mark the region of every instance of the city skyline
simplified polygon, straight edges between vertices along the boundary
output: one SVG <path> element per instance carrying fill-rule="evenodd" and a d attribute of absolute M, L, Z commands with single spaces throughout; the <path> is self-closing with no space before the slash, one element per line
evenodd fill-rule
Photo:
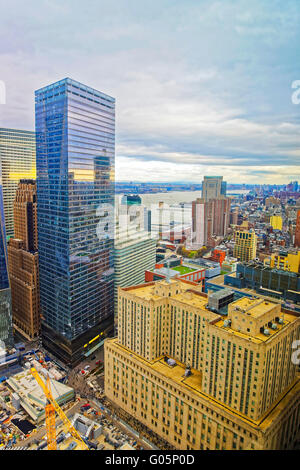
<path fill-rule="evenodd" d="M 300 77 L 295 59 L 300 27 L 300 17 L 296 1 L 286 1 L 283 10 L 280 2 L 272 3 L 272 11 L 267 1 L 249 3 L 242 0 L 220 6 L 218 2 L 181 3 L 168 1 L 162 6 L 156 2 L 149 7 L 132 1 L 132 9 L 121 5 L 116 12 L 105 2 L 89 2 L 89 9 L 76 1 L 42 3 L 37 11 L 32 1 L 25 4 L 15 1 L 3 7 L 4 14 L 1 23 L 2 64 L 1 79 L 6 84 L 6 104 L 0 106 L 0 126 L 34 130 L 34 90 L 68 76 L 118 98 L 116 181 L 138 181 L 175 182 L 184 178 L 194 183 L 211 174 L 222 174 L 227 182 L 234 182 L 238 176 L 240 183 L 265 183 L 284 184 L 291 180 L 299 179 L 299 107 L 292 102 L 292 83 Z M 20 31 L 12 39 L 9 33 L 12 29 Z M 15 14 L 17 4 L 19 14 Z"/>

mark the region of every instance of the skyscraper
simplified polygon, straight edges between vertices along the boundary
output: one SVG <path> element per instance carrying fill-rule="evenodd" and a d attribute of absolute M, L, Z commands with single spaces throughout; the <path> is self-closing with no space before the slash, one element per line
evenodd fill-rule
<path fill-rule="evenodd" d="M 219 197 L 220 196 L 226 196 L 226 191 L 227 183 L 223 181 L 223 176 L 204 176 L 204 179 L 202 183 L 202 196 L 206 201 L 210 199 L 215 199 Z"/>
<path fill-rule="evenodd" d="M 7 257 L 6 236 L 3 203 L 1 177 L 1 167 L 0 169 L 0 350 L 3 342 L 5 347 L 9 348 L 13 346 L 12 318 L 11 305 L 11 294 L 8 273 Z"/>
<path fill-rule="evenodd" d="M 16 191 L 20 179 L 31 179 L 36 177 L 36 165 L 35 158 L 36 152 L 35 133 L 28 131 L 4 128 L 0 128 L 0 163 L 2 167 L 2 177 L 3 195 L 4 211 L 6 227 L 6 236 L 14 236 L 13 207 Z"/>
<path fill-rule="evenodd" d="M 10 239 L 8 243 L 8 256 L 9 272 L 11 287 L 13 324 L 15 329 L 29 340 L 37 338 L 40 331 L 40 310 L 39 287 L 39 275 L 37 245 L 37 213 L 36 184 L 34 180 L 21 180 L 18 187 L 14 204 L 14 217 L 15 237 Z"/>
<path fill-rule="evenodd" d="M 13 207 L 14 221 L 14 238 L 18 239 L 23 241 L 25 249 L 30 252 L 36 252 L 38 248 L 37 218 L 36 181 L 34 180 L 21 180 L 16 191 L 16 195 Z"/>
<path fill-rule="evenodd" d="M 125 227 L 116 230 L 115 245 L 115 254 L 114 258 L 115 264 L 115 323 L 117 318 L 116 312 L 117 314 L 118 287 L 135 285 L 143 282 L 145 277 L 145 271 L 154 269 L 156 261 L 156 239 L 152 238 L 150 232 L 142 230 L 137 230 L 133 227 Z"/>
<path fill-rule="evenodd" d="M 230 217 L 230 208 L 231 200 L 223 196 L 217 197 L 219 198 L 206 200 L 202 199 L 198 199 L 192 203 L 192 241 L 191 246 L 196 249 L 200 248 L 204 245 L 210 245 L 213 236 L 225 236 L 229 227 Z"/>
<path fill-rule="evenodd" d="M 71 79 L 67 78 L 36 91 L 37 182 L 39 255 L 41 308 L 42 316 L 42 338 L 44 346 L 57 355 L 64 361 L 72 364 L 81 360 L 85 345 L 90 341 L 113 328 L 113 251 L 114 221 L 114 164 L 115 142 L 115 99 Z"/>

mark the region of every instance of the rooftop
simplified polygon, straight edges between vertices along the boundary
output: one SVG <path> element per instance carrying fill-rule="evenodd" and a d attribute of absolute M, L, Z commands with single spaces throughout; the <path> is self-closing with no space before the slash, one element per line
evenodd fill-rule
<path fill-rule="evenodd" d="M 176 289 L 172 296 L 167 298 L 175 300 L 194 306 L 203 308 L 207 303 L 207 297 L 203 294 L 201 295 L 198 287 L 195 283 L 176 278 L 177 279 L 164 280 L 142 284 L 143 285 L 123 288 L 135 296 L 145 300 L 158 300 L 163 298 L 168 289 Z M 159 289 L 162 293 L 159 294 Z"/>
<path fill-rule="evenodd" d="M 254 318 L 258 318 L 264 315 L 272 309 L 279 304 L 260 299 L 252 299 L 248 297 L 242 297 L 231 304 L 232 307 L 241 311 L 241 313 L 246 313 Z"/>

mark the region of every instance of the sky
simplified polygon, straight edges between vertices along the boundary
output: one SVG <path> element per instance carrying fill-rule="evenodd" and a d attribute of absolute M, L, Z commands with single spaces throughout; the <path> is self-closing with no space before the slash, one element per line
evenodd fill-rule
<path fill-rule="evenodd" d="M 201 182 L 204 175 L 222 175 L 229 183 L 248 183 L 285 184 L 292 180 L 300 180 L 300 105 L 292 102 L 292 83 L 300 79 L 300 0 L 159 0 L 26 0 L 0 0 L 0 79 L 6 86 L 6 104 L 0 104 L 0 126 L 34 130 L 34 90 L 66 77 L 70 77 L 116 98 L 116 181 Z"/>

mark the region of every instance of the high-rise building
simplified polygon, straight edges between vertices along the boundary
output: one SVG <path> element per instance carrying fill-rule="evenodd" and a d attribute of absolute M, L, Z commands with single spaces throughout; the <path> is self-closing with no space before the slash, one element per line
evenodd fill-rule
<path fill-rule="evenodd" d="M 4 215 L 2 191 L 1 176 L 1 167 L 0 170 L 0 350 L 4 342 L 4 346 L 9 349 L 13 346 L 12 314 L 11 303 L 11 294 L 8 273 L 7 250 L 6 242 L 5 219 Z"/>
<path fill-rule="evenodd" d="M 145 275 L 145 271 L 154 269 L 156 261 L 156 240 L 152 238 L 150 233 L 145 231 L 138 231 L 133 228 L 120 228 L 116 230 L 115 244 L 114 261 L 115 280 L 114 278 L 115 290 L 115 322 L 117 318 L 118 287 L 130 286 L 139 284 L 144 282 Z"/>
<path fill-rule="evenodd" d="M 244 231 L 236 230 L 235 234 L 234 257 L 239 259 L 241 261 L 248 261 L 252 260 L 256 258 L 256 252 L 257 236 L 253 230 L 248 231 Z"/>
<path fill-rule="evenodd" d="M 221 176 L 204 176 L 204 179 L 202 183 L 202 198 L 206 200 L 219 198 L 217 197 L 221 196 L 226 196 L 226 193 L 227 183 L 223 181 L 223 177 Z"/>
<path fill-rule="evenodd" d="M 36 180 L 25 180 L 21 179 L 17 189 L 13 207 L 14 223 L 14 238 L 18 239 L 23 241 L 25 250 L 32 252 L 36 252 L 38 248 L 37 216 Z"/>
<path fill-rule="evenodd" d="M 234 291 L 224 292 L 216 298 L 219 308 L 196 288 L 181 280 L 170 280 L 119 289 L 118 316 L 118 338 L 105 340 L 105 394 L 120 410 L 134 417 L 153 432 L 177 449 L 209 450 L 282 449 L 291 448 L 299 438 L 300 379 L 296 364 L 291 359 L 291 349 L 300 332 L 300 318 L 291 312 L 282 313 L 280 304 L 260 299 L 241 298 L 234 301 Z"/>
<path fill-rule="evenodd" d="M 40 332 L 40 309 L 39 286 L 39 277 L 38 256 L 37 249 L 38 245 L 37 226 L 37 211 L 36 184 L 34 180 L 21 180 L 16 191 L 16 196 L 14 204 L 14 217 L 15 237 L 10 239 L 8 243 L 8 261 L 12 300 L 12 311 L 14 328 L 28 340 L 32 340 L 37 338 Z"/>
<path fill-rule="evenodd" d="M 127 227 L 129 231 L 132 228 L 136 230 L 147 231 L 151 231 L 151 211 L 146 208 L 142 203 L 141 197 L 137 195 L 124 195 L 121 199 L 121 203 L 116 205 L 116 226 L 124 229 Z"/>
<path fill-rule="evenodd" d="M 300 249 L 300 210 L 298 210 L 297 213 L 296 224 L 295 235 L 295 239 L 294 243 L 295 247 L 299 247 Z"/>
<path fill-rule="evenodd" d="M 35 133 L 28 131 L 4 128 L 0 128 L 0 164 L 2 168 L 2 176 L 3 196 L 6 231 L 6 236 L 14 236 L 14 225 L 13 206 L 18 185 L 20 179 L 35 179 L 36 175 L 36 148 Z"/>
<path fill-rule="evenodd" d="M 115 147 L 115 99 L 96 90 L 71 79 L 67 78 L 35 92 L 36 113 L 38 226 L 41 312 L 42 316 L 42 338 L 44 346 L 66 362 L 74 364 L 82 360 L 85 345 L 99 336 L 103 337 L 113 329 L 114 288 L 113 284 L 114 214 L 114 169 Z M 94 345 L 98 344 L 96 339 Z"/>
<path fill-rule="evenodd" d="M 192 203 L 192 236 L 191 247 L 196 248 L 194 249 L 200 248 L 205 245 L 210 245 L 213 236 L 225 236 L 229 227 L 230 219 L 230 208 L 231 200 L 223 196 L 219 196 L 216 200 L 212 198 L 208 200 L 198 199 Z"/>

